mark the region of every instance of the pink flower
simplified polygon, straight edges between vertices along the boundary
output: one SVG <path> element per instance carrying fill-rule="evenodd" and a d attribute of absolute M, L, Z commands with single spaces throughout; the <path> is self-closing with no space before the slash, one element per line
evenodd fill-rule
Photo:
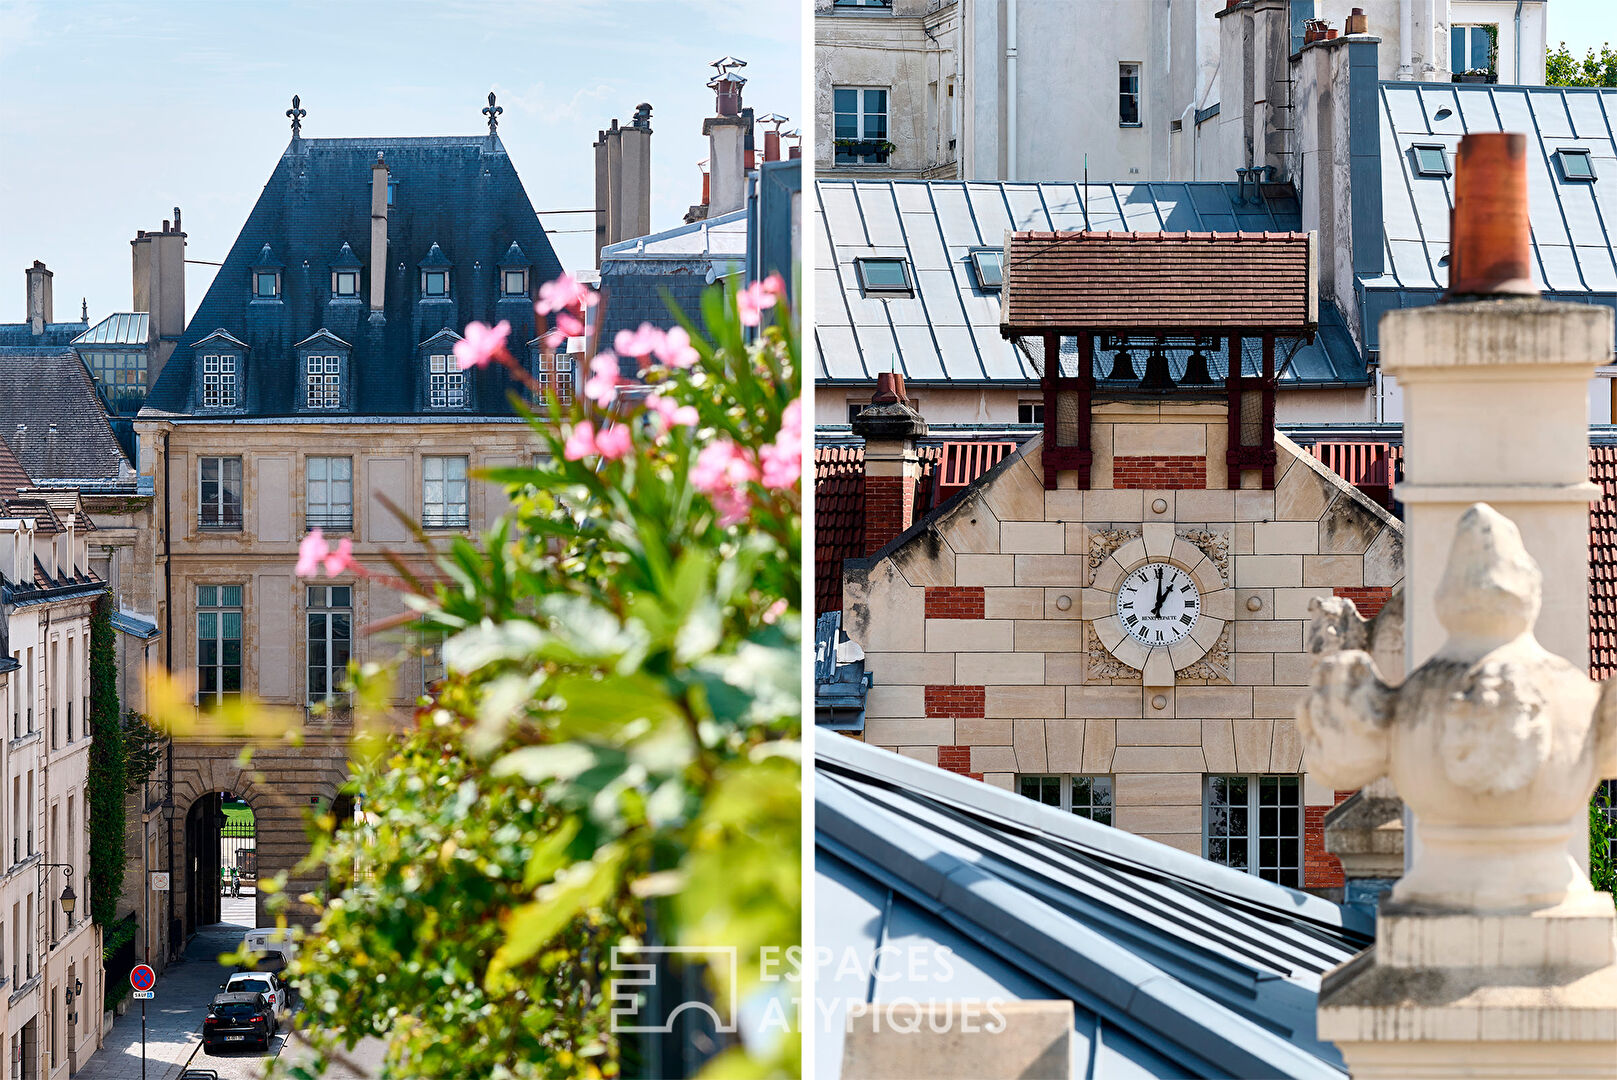
<path fill-rule="evenodd" d="M 511 328 L 508 320 L 501 320 L 496 326 L 490 327 L 476 320 L 466 326 L 464 339 L 454 344 L 453 350 L 460 370 L 483 366 L 498 352 L 504 349 Z"/>
<path fill-rule="evenodd" d="M 675 426 L 695 427 L 699 422 L 699 415 L 694 406 L 688 405 L 681 406 L 672 400 L 657 394 L 650 394 L 646 400 L 646 408 L 660 417 L 663 431 L 667 432 Z"/>
<path fill-rule="evenodd" d="M 620 379 L 620 371 L 617 358 L 611 351 L 598 354 L 590 364 L 591 377 L 585 382 L 584 395 L 604 408 L 616 398 L 616 388 Z"/>
<path fill-rule="evenodd" d="M 539 299 L 535 306 L 536 313 L 542 316 L 571 309 L 582 316 L 583 309 L 594 306 L 600 301 L 596 292 L 564 272 L 559 278 L 540 286 Z"/>
<path fill-rule="evenodd" d="M 349 538 L 343 538 L 335 550 L 329 548 L 321 529 L 315 528 L 306 535 L 299 548 L 299 559 L 295 567 L 295 574 L 299 577 L 317 577 L 322 565 L 328 577 L 336 577 L 351 568 L 358 568 L 352 557 L 352 544 Z"/>
<path fill-rule="evenodd" d="M 614 350 L 619 356 L 642 357 L 650 355 L 659 350 L 666 336 L 663 331 L 649 323 L 643 322 L 636 331 L 621 330 L 616 334 L 613 345 Z"/>
<path fill-rule="evenodd" d="M 616 460 L 628 454 L 632 448 L 632 432 L 626 424 L 618 423 L 600 432 L 596 439 L 597 447 L 601 456 L 609 460 Z"/>
<path fill-rule="evenodd" d="M 776 601 L 763 613 L 762 620 L 766 625 L 772 625 L 777 622 L 780 616 L 785 613 L 789 606 L 786 598 L 782 597 Z"/>
<path fill-rule="evenodd" d="M 658 359 L 667 366 L 683 369 L 693 366 L 700 358 L 699 352 L 692 346 L 688 332 L 682 327 L 676 326 L 668 331 L 654 351 Z"/>
<path fill-rule="evenodd" d="M 802 441 L 801 418 L 801 399 L 794 399 L 784 411 L 780 430 L 774 443 L 761 448 L 759 456 L 762 467 L 761 482 L 765 487 L 778 490 L 795 486 L 801 475 Z"/>
<path fill-rule="evenodd" d="M 745 326 L 759 326 L 761 319 L 761 311 L 773 307 L 784 293 L 784 284 L 779 274 L 774 274 L 764 281 L 751 283 L 737 294 L 737 305 L 741 321 Z"/>
<path fill-rule="evenodd" d="M 584 324 L 581 318 L 567 311 L 563 311 L 556 314 L 556 330 L 563 338 L 581 336 L 584 332 Z"/>
<path fill-rule="evenodd" d="M 749 453 L 726 438 L 709 444 L 699 454 L 689 474 L 693 487 L 707 495 L 719 514 L 719 525 L 727 527 L 746 519 L 752 499 L 747 485 L 759 478 L 759 472 Z"/>
<path fill-rule="evenodd" d="M 632 448 L 632 434 L 626 425 L 618 424 L 597 433 L 590 422 L 584 421 L 573 427 L 564 446 L 564 456 L 566 460 L 578 460 L 590 456 L 599 456 L 612 461 L 625 456 Z"/>

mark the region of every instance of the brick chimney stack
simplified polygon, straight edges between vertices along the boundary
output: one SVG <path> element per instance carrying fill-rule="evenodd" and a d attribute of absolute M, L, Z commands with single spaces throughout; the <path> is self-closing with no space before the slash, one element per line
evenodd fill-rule
<path fill-rule="evenodd" d="M 920 469 L 916 440 L 927 433 L 927 424 L 908 403 L 902 374 L 884 373 L 878 376 L 877 388 L 870 405 L 852 419 L 853 433 L 864 438 L 865 514 L 865 557 L 871 556 L 911 526 Z"/>
<path fill-rule="evenodd" d="M 47 269 L 42 261 L 36 260 L 33 265 L 25 270 L 26 288 L 26 311 L 32 334 L 37 337 L 44 333 L 45 326 L 53 321 L 53 272 Z"/>

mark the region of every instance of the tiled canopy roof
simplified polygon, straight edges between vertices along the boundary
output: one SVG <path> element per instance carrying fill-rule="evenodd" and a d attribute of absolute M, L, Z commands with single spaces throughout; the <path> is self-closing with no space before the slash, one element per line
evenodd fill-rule
<path fill-rule="evenodd" d="M 1317 324 L 1317 302 L 1312 293 L 1310 239 L 1307 233 L 1107 232 L 1019 232 L 1011 234 L 1005 257 L 1001 331 L 1007 335 L 1048 331 L 1236 328 L 1298 330 Z"/>

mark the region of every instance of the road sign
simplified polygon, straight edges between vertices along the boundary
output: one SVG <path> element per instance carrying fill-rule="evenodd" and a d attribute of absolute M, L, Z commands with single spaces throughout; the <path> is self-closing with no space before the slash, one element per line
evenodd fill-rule
<path fill-rule="evenodd" d="M 152 991 L 135 991 L 132 996 L 136 1000 L 153 1000 L 156 994 Z"/>
<path fill-rule="evenodd" d="M 130 981 L 134 990 L 141 992 L 146 992 L 151 990 L 155 982 L 155 973 L 149 965 L 139 964 L 134 967 L 130 974 Z"/>
<path fill-rule="evenodd" d="M 155 891 L 170 891 L 170 874 L 166 872 L 154 872 L 150 874 L 151 882 L 151 889 Z"/>

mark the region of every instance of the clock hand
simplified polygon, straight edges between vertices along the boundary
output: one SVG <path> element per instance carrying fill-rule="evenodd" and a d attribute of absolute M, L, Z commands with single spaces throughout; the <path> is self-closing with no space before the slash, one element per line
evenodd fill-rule
<path fill-rule="evenodd" d="M 1158 586 L 1158 593 L 1152 613 L 1153 618 L 1160 617 L 1160 612 L 1167 595 L 1167 591 L 1163 586 L 1162 582 L 1159 579 Z"/>

